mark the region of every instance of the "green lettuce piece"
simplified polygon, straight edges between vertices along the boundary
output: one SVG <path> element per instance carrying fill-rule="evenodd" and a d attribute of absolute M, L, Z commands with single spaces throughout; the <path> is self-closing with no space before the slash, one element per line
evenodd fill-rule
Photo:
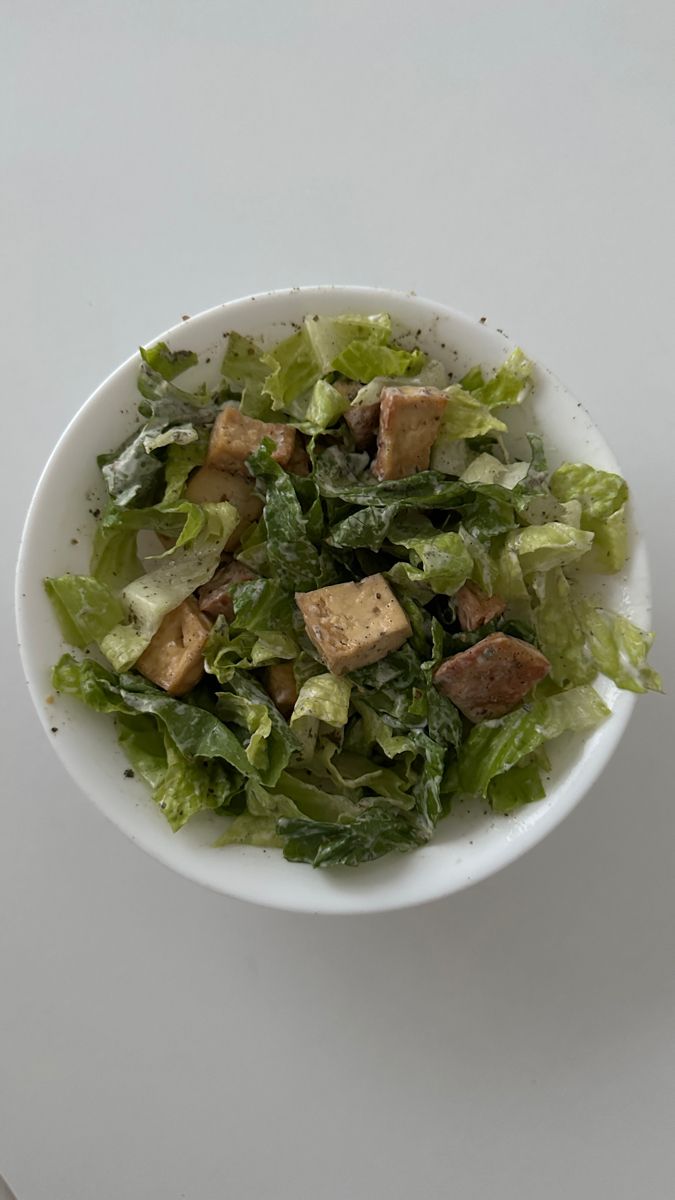
<path fill-rule="evenodd" d="M 524 481 L 529 471 L 529 463 L 517 461 L 506 466 L 494 456 L 488 453 L 481 453 L 470 462 L 460 477 L 464 482 L 471 483 L 497 484 L 509 490 Z"/>
<path fill-rule="evenodd" d="M 241 724 L 247 731 L 249 736 L 246 747 L 246 757 L 256 770 L 256 776 L 264 786 L 274 786 L 293 756 L 300 748 L 296 736 L 266 692 L 251 675 L 245 672 L 235 671 L 226 684 L 227 690 L 218 694 L 217 712 L 223 721 Z"/>
<path fill-rule="evenodd" d="M 471 389 L 473 395 L 484 405 L 490 408 L 501 406 L 511 406 L 520 403 L 531 387 L 534 365 L 519 348 L 515 348 L 509 355 L 502 366 L 491 379 Z"/>
<path fill-rule="evenodd" d="M 583 524 L 594 532 L 594 542 L 591 552 L 583 563 L 586 569 L 600 573 L 616 573 L 624 567 L 628 554 L 628 533 L 626 517 L 626 506 L 624 505 L 608 517 L 597 521 L 581 518 Z"/>
<path fill-rule="evenodd" d="M 284 856 L 288 861 L 309 863 L 314 867 L 344 865 L 353 866 L 376 859 L 392 852 L 408 852 L 428 840 L 429 834 L 421 825 L 417 817 L 383 801 L 370 805 L 354 820 L 347 824 L 283 818 L 278 821 L 277 829 L 284 838 Z"/>
<path fill-rule="evenodd" d="M 247 461 L 255 475 L 265 480 L 266 490 L 264 517 L 267 534 L 267 556 L 274 575 L 292 580 L 296 591 L 308 591 L 320 586 L 321 564 L 317 550 L 308 537 L 307 523 L 290 476 L 271 456 L 272 444 L 269 439 L 264 439 L 263 443 Z"/>
<path fill-rule="evenodd" d="M 231 330 L 228 338 L 227 347 L 221 366 L 221 374 L 232 389 L 238 393 L 250 388 L 261 391 L 270 368 L 263 360 L 263 349 L 251 339 Z"/>
<path fill-rule="evenodd" d="M 162 732 L 156 719 L 148 715 L 120 713 L 116 717 L 118 741 L 136 772 L 151 788 L 153 797 L 174 831 L 178 830 L 196 813 L 202 810 L 225 807 L 240 788 L 240 776 L 220 760 L 190 760 L 180 753 L 168 735 Z"/>
<path fill-rule="evenodd" d="M 594 468 L 586 464 L 565 462 L 551 475 L 550 486 L 552 494 L 562 503 L 577 502 L 581 504 L 581 527 L 594 533 L 595 539 L 593 550 L 586 564 L 590 570 L 609 573 L 620 570 L 624 565 L 627 554 L 626 504 L 628 499 L 628 488 L 624 479 L 619 475 Z"/>
<path fill-rule="evenodd" d="M 367 338 L 353 341 L 333 362 L 333 368 L 343 374 L 349 379 L 366 383 L 379 376 L 413 376 L 421 370 L 427 358 L 418 348 L 410 352 L 396 347 L 383 345 L 375 333 Z"/>
<path fill-rule="evenodd" d="M 262 362 L 269 370 L 262 389 L 264 395 L 270 396 L 273 411 L 290 411 L 290 406 L 305 392 L 312 388 L 322 373 L 305 329 L 304 328 L 278 344 L 267 354 L 262 355 Z"/>
<path fill-rule="evenodd" d="M 555 568 L 535 577 L 532 588 L 539 600 L 532 614 L 539 648 L 551 664 L 551 677 L 561 688 L 588 683 L 594 678 L 597 668 L 589 648 L 587 633 L 576 613 L 569 583 L 560 568 Z"/>
<path fill-rule="evenodd" d="M 193 351 L 185 350 L 171 351 L 166 343 L 161 341 L 150 347 L 146 348 L 140 347 L 140 353 L 144 362 L 166 380 L 171 380 L 192 366 L 198 364 L 198 355 Z"/>
<path fill-rule="evenodd" d="M 290 720 L 290 726 L 303 747 L 303 757 L 308 758 L 313 754 L 319 729 L 320 721 L 337 729 L 342 729 L 348 720 L 350 698 L 352 685 L 349 680 L 327 673 L 309 678 L 302 684 Z"/>
<path fill-rule="evenodd" d="M 107 633 L 124 618 L 124 607 L 107 586 L 91 576 L 66 574 L 60 577 L 44 579 L 44 587 L 55 611 L 63 637 L 70 644 L 83 649 L 92 643 L 100 643 Z"/>
<path fill-rule="evenodd" d="M 577 500 L 581 503 L 583 516 L 592 520 L 599 520 L 610 516 L 625 504 L 628 498 L 628 488 L 626 482 L 618 475 L 594 468 L 586 464 L 565 462 L 552 474 L 550 481 L 551 493 L 562 502 Z"/>
<path fill-rule="evenodd" d="M 322 768 L 342 795 L 352 795 L 357 799 L 365 792 L 381 796 L 405 808 L 412 808 L 414 800 L 410 793 L 411 782 L 391 768 L 374 763 L 364 756 L 346 751 L 340 751 L 334 742 L 326 740 L 316 753 Z M 329 819 L 324 815 L 315 819 Z"/>
<path fill-rule="evenodd" d="M 118 741 L 135 772 L 153 791 L 163 781 L 168 765 L 166 739 L 154 717 L 140 714 L 118 712 L 115 719 Z"/>
<path fill-rule="evenodd" d="M 493 778 L 488 789 L 488 798 L 493 811 L 502 814 L 508 814 L 527 804 L 544 798 L 546 793 L 541 778 L 539 768 L 535 762 L 527 762 L 521 765 L 516 765 L 506 772 Z"/>
<path fill-rule="evenodd" d="M 524 575 L 529 575 L 537 571 L 546 571 L 575 561 L 589 551 L 593 541 L 593 534 L 570 526 L 554 522 L 541 526 L 528 526 L 507 534 L 505 544 L 508 551 L 512 551 L 518 558 Z"/>
<path fill-rule="evenodd" d="M 98 456 L 98 461 L 110 498 L 120 507 L 149 505 L 158 498 L 162 483 L 164 464 L 153 451 L 173 443 L 184 446 L 197 440 L 199 428 L 212 425 L 219 407 L 204 402 L 203 398 L 181 390 L 143 362 L 139 371 L 138 385 L 143 397 L 138 409 L 146 419 L 145 423 L 115 450 Z"/>
<path fill-rule="evenodd" d="M 383 542 L 389 538 L 392 526 L 401 510 L 401 504 L 394 503 L 383 508 L 364 508 L 357 511 L 332 527 L 328 540 L 329 545 L 344 548 L 368 547 L 374 550 L 379 550 Z"/>
<path fill-rule="evenodd" d="M 98 581 L 117 592 L 142 573 L 143 569 L 137 554 L 137 536 L 140 531 L 151 531 L 171 539 L 174 544 L 166 553 L 166 557 L 171 556 L 177 547 L 188 544 L 205 528 L 207 517 L 202 507 L 186 501 L 175 501 L 148 508 L 123 508 L 111 503 L 97 522 L 93 543 L 90 570 Z"/>
<path fill-rule="evenodd" d="M 319 776 L 312 777 L 307 771 L 302 778 L 298 773 L 289 770 L 282 773 L 276 785 L 270 788 L 264 788 L 253 782 L 247 789 L 247 803 L 250 811 L 259 815 L 273 815 L 277 817 L 308 818 L 314 821 L 341 821 L 352 819 L 359 814 L 360 809 L 354 799 L 343 792 L 334 790 L 334 781 L 330 778 Z"/>
<path fill-rule="evenodd" d="M 192 816 L 205 809 L 215 809 L 224 806 L 230 799 L 234 790 L 239 790 L 239 783 L 221 760 L 215 759 L 205 762 L 190 760 L 180 753 L 171 740 L 166 737 L 167 767 L 165 773 L 153 790 L 153 798 L 175 832 L 183 827 Z"/>
<path fill-rule="evenodd" d="M 178 443 L 171 444 L 168 448 L 164 466 L 165 488 L 162 504 L 170 504 L 180 499 L 188 479 L 193 470 L 203 465 L 207 452 L 209 437 L 209 429 L 199 429 L 195 440 L 190 443 L 182 445 Z"/>
<path fill-rule="evenodd" d="M 241 630 L 233 624 L 229 625 L 224 617 L 219 617 L 211 630 L 204 651 L 206 670 L 224 684 L 229 682 L 236 670 L 253 670 L 273 663 L 294 659 L 298 653 L 298 644 L 292 636 L 273 629 L 264 629 L 257 632 L 245 629 Z"/>
<path fill-rule="evenodd" d="M 482 368 L 477 365 L 469 370 L 460 381 L 461 387 L 467 391 L 474 392 L 482 388 L 485 384 L 485 380 Z"/>
<path fill-rule="evenodd" d="M 355 341 L 373 341 L 377 344 L 386 345 L 390 342 L 392 333 L 390 316 L 385 313 L 376 314 L 371 316 L 347 313 L 334 318 L 315 315 L 305 319 L 304 328 L 321 371 L 324 375 L 339 368 L 335 366 L 336 361 L 345 350 Z"/>
<path fill-rule="evenodd" d="M 428 587 L 435 593 L 453 595 L 471 575 L 473 568 L 473 560 L 460 535 L 454 532 L 438 532 L 430 536 L 419 536 L 407 537 L 394 530 L 390 536 L 410 551 L 413 564 L 397 563 L 388 574 L 395 582 L 405 586 L 406 580 L 413 584 Z"/>
<path fill-rule="evenodd" d="M 74 696 L 96 711 L 107 713 L 143 714 L 155 717 L 178 751 L 190 760 L 221 758 L 243 775 L 257 774 L 249 762 L 241 742 L 216 716 L 196 706 L 169 696 L 135 674 L 115 674 L 89 658 L 79 663 L 70 655 L 64 655 L 52 672 L 53 687 L 59 692 Z"/>
<path fill-rule="evenodd" d="M 493 415 L 487 407 L 459 385 L 451 385 L 445 389 L 447 401 L 436 440 L 431 450 L 431 469 L 449 474 L 455 473 L 457 458 L 455 443 L 460 439 L 473 438 L 492 432 L 505 432 L 508 428 L 503 422 Z"/>
<path fill-rule="evenodd" d="M 284 844 L 284 838 L 276 832 L 277 819 L 273 816 L 255 816 L 246 811 L 233 819 L 226 830 L 214 843 L 215 847 L 246 844 L 259 847 L 270 848 L 281 848 Z"/>
<path fill-rule="evenodd" d="M 319 379 L 314 386 L 303 420 L 299 425 L 303 432 L 312 435 L 321 433 L 336 423 L 349 406 L 349 402 L 341 393 L 325 380 Z"/>
<path fill-rule="evenodd" d="M 659 675 L 646 663 L 647 656 L 655 635 L 642 631 L 624 616 L 595 607 L 589 601 L 579 600 L 575 607 L 585 633 L 589 650 L 598 669 L 615 682 L 618 687 L 638 693 L 643 693 L 649 690 L 662 691 L 662 682 Z"/>
<path fill-rule="evenodd" d="M 492 779 L 520 763 L 521 759 L 568 730 L 582 731 L 592 728 L 610 715 L 610 711 L 595 690 L 589 684 L 539 699 L 498 720 L 490 720 L 474 726 L 459 753 L 459 783 L 464 792 L 486 796 Z"/>
<path fill-rule="evenodd" d="M 361 720 L 351 727 L 345 739 L 345 749 L 366 755 L 371 755 L 374 747 L 380 747 L 388 761 L 402 755 L 406 774 L 414 769 L 415 777 L 412 792 L 422 828 L 428 830 L 428 837 L 441 814 L 440 789 L 445 766 L 445 748 L 437 743 L 420 729 L 403 727 L 400 722 L 386 713 L 376 712 L 371 704 L 360 698 L 354 698 L 353 705 Z M 422 760 L 421 772 L 416 765 L 420 755 Z"/>
<path fill-rule="evenodd" d="M 138 659 L 158 629 L 163 619 L 198 587 L 209 580 L 215 572 L 225 545 L 239 522 L 238 511 L 228 503 L 198 506 L 204 518 L 204 527 L 189 543 L 176 548 L 168 559 L 161 560 L 157 568 L 126 585 L 121 594 L 129 618 L 111 630 L 101 642 L 102 652 L 116 670 L 126 670 Z"/>

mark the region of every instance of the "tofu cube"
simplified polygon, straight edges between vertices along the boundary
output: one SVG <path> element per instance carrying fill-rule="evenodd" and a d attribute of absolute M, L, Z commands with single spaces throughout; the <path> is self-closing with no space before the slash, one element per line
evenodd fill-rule
<path fill-rule="evenodd" d="M 216 572 L 210 581 L 200 587 L 198 591 L 198 601 L 200 610 L 214 617 L 224 615 L 229 624 L 235 617 L 232 590 L 235 585 L 252 580 L 256 577 L 255 573 L 242 563 L 234 560 L 221 566 Z"/>
<path fill-rule="evenodd" d="M 407 617 L 382 574 L 376 574 L 359 581 L 329 586 L 305 593 L 296 593 L 296 601 L 303 617 L 307 633 L 331 672 L 336 675 L 341 675 L 378 661 L 401 646 L 413 632 Z"/>
<path fill-rule="evenodd" d="M 272 457 L 282 465 L 286 465 L 293 454 L 296 441 L 296 431 L 293 426 L 260 421 L 242 414 L 239 407 L 228 403 L 220 412 L 215 420 L 209 443 L 206 464 L 231 473 L 246 474 L 245 460 L 261 443 L 264 438 L 271 438 L 277 445 Z"/>
<path fill-rule="evenodd" d="M 378 435 L 378 452 L 372 466 L 373 472 L 379 480 L 399 479 L 429 468 L 431 448 L 438 434 L 447 399 L 443 393 L 435 388 L 417 386 L 385 387 L 380 394 L 380 415 Z"/>
<path fill-rule="evenodd" d="M 216 503 L 227 501 L 239 511 L 240 521 L 225 545 L 225 550 L 230 551 L 238 546 L 246 529 L 260 517 L 263 507 L 262 498 L 257 494 L 253 481 L 245 476 L 232 474 L 210 466 L 200 467 L 191 477 L 185 491 L 185 498 L 195 503 Z"/>
<path fill-rule="evenodd" d="M 195 600 L 191 596 L 166 616 L 146 649 L 134 665 L 141 673 L 172 696 L 180 696 L 191 690 L 201 679 L 204 668 L 203 649 L 211 629 L 211 622 L 201 613 Z"/>
<path fill-rule="evenodd" d="M 548 674 L 551 665 L 542 653 L 527 642 L 502 633 L 494 633 L 486 637 L 464 652 L 456 654 L 442 662 L 434 674 L 434 681 L 440 692 L 448 697 L 471 722 L 475 723 L 504 716 L 518 707 L 536 684 Z"/>
<path fill-rule="evenodd" d="M 473 583 L 468 580 L 457 592 L 454 597 L 457 616 L 462 631 L 474 631 L 483 625 L 502 615 L 506 607 L 506 602 L 496 595 L 489 596 Z"/>
<path fill-rule="evenodd" d="M 374 404 L 351 406 L 344 414 L 344 418 L 353 436 L 355 448 L 359 451 L 369 449 L 377 436 L 380 417 L 380 402 L 376 400 Z"/>
<path fill-rule="evenodd" d="M 274 703 L 285 718 L 290 717 L 298 697 L 298 689 L 292 664 L 288 662 L 270 665 L 266 670 L 264 679 L 265 687 Z"/>

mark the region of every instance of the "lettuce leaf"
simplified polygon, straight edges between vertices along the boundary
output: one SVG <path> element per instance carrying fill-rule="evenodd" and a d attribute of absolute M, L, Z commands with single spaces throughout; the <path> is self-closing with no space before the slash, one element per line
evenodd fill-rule
<path fill-rule="evenodd" d="M 336 423 L 349 406 L 349 401 L 326 380 L 319 379 L 314 386 L 302 421 L 297 424 L 306 434 L 315 435 L 321 433 Z"/>
<path fill-rule="evenodd" d="M 404 587 L 407 583 L 428 588 L 435 594 L 453 595 L 471 575 L 473 568 L 473 560 L 460 535 L 454 532 L 437 532 L 432 535 L 407 537 L 394 530 L 390 536 L 398 543 L 410 550 L 412 565 L 398 562 L 387 574 L 394 582 Z"/>
<path fill-rule="evenodd" d="M 370 805 L 354 820 L 346 824 L 282 818 L 278 822 L 277 829 L 284 838 L 284 856 L 288 861 L 308 863 L 315 867 L 344 865 L 353 866 L 376 859 L 392 852 L 408 852 L 428 840 L 428 834 L 414 814 L 405 813 L 398 807 L 383 802 Z"/>
<path fill-rule="evenodd" d="M 148 348 L 140 347 L 141 357 L 146 364 L 166 380 L 171 380 L 192 366 L 198 364 L 198 356 L 194 351 L 186 350 L 171 351 L 166 343 L 160 341 Z"/>
<path fill-rule="evenodd" d="M 255 341 L 232 330 L 228 337 L 227 347 L 221 366 L 221 374 L 232 389 L 239 394 L 250 387 L 261 392 L 269 370 L 269 365 L 263 361 L 263 350 Z"/>
<path fill-rule="evenodd" d="M 410 352 L 396 347 L 383 345 L 376 334 L 372 334 L 368 338 L 354 341 L 334 360 L 333 367 L 349 379 L 366 383 L 379 376 L 412 376 L 418 373 L 425 364 L 426 358 L 422 351 L 416 349 Z"/>
<path fill-rule="evenodd" d="M 382 313 L 369 316 L 357 314 L 347 313 L 334 318 L 315 315 L 305 319 L 304 328 L 321 371 L 324 375 L 341 368 L 336 366 L 336 361 L 354 341 L 366 341 L 385 346 L 390 342 L 392 333 L 391 320 L 388 314 Z"/>
<path fill-rule="evenodd" d="M 610 715 L 610 711 L 595 690 L 589 684 L 554 695 L 539 699 L 498 720 L 485 721 L 472 729 L 459 754 L 459 782 L 464 792 L 487 796 L 489 786 L 493 778 L 516 766 L 522 758 L 568 730 L 580 731 L 592 728 Z"/>
<path fill-rule="evenodd" d="M 214 847 L 223 847 L 229 845 L 240 845 L 244 844 L 267 848 L 284 847 L 284 838 L 276 832 L 277 819 L 273 816 L 254 816 L 246 810 L 233 819 L 226 830 L 214 843 Z"/>
<path fill-rule="evenodd" d="M 220 760 L 191 760 L 182 755 L 167 734 L 162 732 L 156 719 L 152 716 L 118 713 L 116 719 L 119 743 L 137 773 L 150 787 L 155 800 L 174 831 L 178 830 L 194 815 L 203 809 L 223 808 L 241 789 L 241 777 Z"/>
<path fill-rule="evenodd" d="M 195 440 L 187 444 L 176 443 L 169 445 L 164 467 L 165 489 L 162 503 L 166 505 L 177 501 L 181 496 L 191 472 L 205 462 L 209 439 L 209 430 L 201 428 L 197 432 L 197 436 Z"/>
<path fill-rule="evenodd" d="M 539 769 L 535 762 L 527 762 L 521 765 L 516 765 L 506 772 L 493 778 L 488 789 L 488 798 L 493 812 L 507 815 L 526 804 L 545 798 L 545 793 Z"/>
<path fill-rule="evenodd" d="M 321 721 L 336 729 L 342 729 L 348 721 L 350 699 L 352 684 L 349 680 L 327 673 L 314 676 L 306 680 L 302 685 L 290 719 L 290 727 L 302 745 L 304 758 L 311 757 L 314 751 Z"/>
<path fill-rule="evenodd" d="M 589 648 L 587 632 L 576 614 L 570 586 L 561 569 L 555 568 L 534 578 L 533 589 L 538 601 L 532 613 L 539 648 L 551 664 L 551 677 L 561 688 L 590 682 L 598 671 Z"/>
<path fill-rule="evenodd" d="M 262 354 L 261 361 L 269 370 L 262 388 L 263 395 L 270 396 L 273 411 L 290 411 L 290 405 L 313 386 L 321 376 L 322 372 L 304 328 L 277 344 L 269 353 Z"/>
<path fill-rule="evenodd" d="M 507 551 L 516 554 L 524 575 L 529 575 L 536 571 L 546 571 L 575 561 L 590 550 L 593 540 L 593 533 L 555 522 L 539 526 L 528 526 L 507 534 L 505 544 Z"/>
<path fill-rule="evenodd" d="M 478 383 L 478 376 L 471 379 L 472 384 L 477 383 L 477 386 L 472 386 L 470 393 L 484 405 L 490 408 L 515 405 L 521 402 L 531 387 L 534 365 L 519 348 L 515 348 L 492 378 L 486 382 Z"/>
<path fill-rule="evenodd" d="M 586 565 L 588 569 L 606 573 L 616 572 L 623 567 L 627 554 L 626 504 L 628 499 L 628 488 L 624 479 L 619 475 L 594 468 L 586 464 L 565 462 L 551 476 L 550 485 L 552 494 L 562 503 L 577 502 L 581 505 L 581 527 L 595 534 L 593 550 Z"/>
<path fill-rule="evenodd" d="M 646 663 L 647 655 L 654 640 L 654 635 L 641 630 L 622 615 L 613 613 L 594 606 L 586 600 L 579 600 L 575 607 L 586 637 L 590 653 L 598 669 L 615 682 L 618 687 L 638 693 L 643 693 L 649 690 L 662 691 L 662 682 L 659 675 Z"/>
<path fill-rule="evenodd" d="M 52 672 L 53 687 L 59 692 L 74 696 L 96 711 L 107 713 L 142 714 L 154 717 L 180 753 L 190 760 L 221 758 L 243 775 L 256 774 L 248 760 L 242 744 L 228 728 L 213 714 L 195 705 L 168 696 L 138 675 L 128 673 L 117 675 L 91 659 L 78 662 L 70 655 L 64 655 Z"/>
<path fill-rule="evenodd" d="M 143 362 L 139 371 L 138 386 L 144 398 L 139 405 L 139 410 L 147 419 L 143 425 L 114 451 L 100 455 L 98 461 L 110 498 L 120 507 L 149 505 L 159 497 L 163 475 L 163 462 L 153 451 L 173 443 L 184 446 L 199 439 L 198 428 L 212 425 L 219 408 L 204 401 L 203 397 L 182 391 Z"/>
<path fill-rule="evenodd" d="M 64 639 L 70 644 L 79 648 L 84 648 L 93 643 L 99 643 L 124 617 L 124 607 L 107 586 L 91 576 L 66 574 L 60 577 L 44 579 L 44 586 L 54 608 Z"/>
<path fill-rule="evenodd" d="M 309 539 L 306 518 L 303 512 L 290 476 L 271 456 L 272 442 L 266 438 L 261 445 L 247 460 L 251 469 L 256 476 L 265 480 L 266 490 L 264 517 L 267 534 L 267 554 L 272 572 L 281 579 L 290 578 L 296 591 L 312 590 L 320 585 L 322 570 L 318 551 Z"/>
<path fill-rule="evenodd" d="M 530 468 L 528 463 L 517 461 L 509 465 L 505 465 L 493 455 L 486 453 L 481 453 L 471 461 L 459 477 L 466 483 L 475 483 L 497 484 L 509 490 L 524 481 Z"/>
<path fill-rule="evenodd" d="M 296 736 L 272 701 L 267 693 L 250 674 L 235 670 L 226 685 L 226 690 L 218 693 L 217 713 L 224 722 L 234 722 L 244 727 L 249 735 L 246 747 L 246 755 L 261 783 L 266 786 L 274 786 L 293 756 L 300 748 Z"/>
<path fill-rule="evenodd" d="M 111 630 L 101 642 L 101 650 L 116 670 L 126 670 L 137 660 L 149 643 L 166 615 L 174 609 L 198 587 L 209 580 L 215 571 L 225 545 L 238 523 L 239 517 L 237 510 L 228 503 L 197 506 L 204 517 L 204 527 L 188 544 L 177 547 L 168 559 L 162 560 L 155 570 L 136 579 L 124 587 L 121 596 L 129 618 Z"/>

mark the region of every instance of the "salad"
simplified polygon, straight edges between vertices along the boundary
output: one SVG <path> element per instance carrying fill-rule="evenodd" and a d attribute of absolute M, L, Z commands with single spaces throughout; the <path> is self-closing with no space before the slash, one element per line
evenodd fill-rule
<path fill-rule="evenodd" d="M 164 342 L 140 351 L 138 426 L 122 445 L 97 459 L 109 498 L 97 521 L 88 575 L 67 574 L 44 580 L 65 640 L 86 653 L 64 655 L 53 669 L 53 687 L 114 718 L 120 745 L 174 831 L 205 809 L 224 816 L 218 843 L 281 847 L 287 860 L 314 865 L 352 865 L 424 845 L 461 797 L 477 796 L 501 815 L 544 797 L 548 743 L 567 731 L 588 731 L 610 714 L 592 683 L 599 672 L 630 691 L 660 690 L 660 679 L 646 661 L 653 636 L 589 599 L 588 576 L 619 571 L 625 562 L 627 486 L 622 478 L 584 463 L 565 463 L 550 472 L 541 437 L 530 433 L 528 456 L 513 462 L 503 441 L 509 411 L 533 386 L 533 364 L 517 349 L 488 376 L 478 366 L 456 381 L 443 364 L 395 341 L 388 314 L 311 316 L 293 334 L 269 349 L 233 331 L 229 334 L 218 388 L 178 386 L 181 373 L 199 364 L 193 351 L 171 351 Z"/>

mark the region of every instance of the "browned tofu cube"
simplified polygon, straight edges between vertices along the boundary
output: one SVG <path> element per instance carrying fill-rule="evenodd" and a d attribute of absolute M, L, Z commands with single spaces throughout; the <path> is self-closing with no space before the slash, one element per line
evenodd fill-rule
<path fill-rule="evenodd" d="M 195 600 L 191 596 L 166 616 L 146 649 L 134 665 L 147 678 L 171 695 L 180 696 L 190 691 L 201 679 L 204 668 L 203 649 L 211 629 L 211 622 L 201 613 Z"/>
<path fill-rule="evenodd" d="M 378 438 L 378 452 L 372 467 L 373 473 L 381 480 L 399 479 L 429 468 L 431 447 L 436 439 L 447 400 L 444 394 L 436 388 L 413 386 L 385 387 L 380 394 L 380 416 Z"/>
<path fill-rule="evenodd" d="M 336 675 L 341 675 L 378 661 L 401 646 L 412 632 L 408 618 L 382 574 L 376 574 L 359 581 L 329 586 L 305 593 L 296 593 L 296 601 L 303 617 L 307 633 L 331 672 Z"/>
<path fill-rule="evenodd" d="M 537 682 L 545 677 L 551 668 L 548 660 L 534 647 L 525 641 L 500 633 L 493 633 L 469 649 L 445 660 L 435 672 L 434 681 L 439 690 L 451 700 L 469 720 L 475 723 L 503 716 L 518 707 Z"/>
<path fill-rule="evenodd" d="M 213 617 L 223 615 L 229 623 L 234 619 L 234 610 L 232 590 L 234 585 L 257 578 L 255 573 L 242 563 L 235 560 L 225 564 L 218 569 L 210 581 L 200 587 L 197 594 L 200 610 Z"/>
<path fill-rule="evenodd" d="M 242 475 L 236 475 L 208 466 L 200 467 L 191 477 L 185 491 L 185 498 L 195 503 L 217 503 L 226 501 L 232 504 L 239 512 L 240 522 L 226 543 L 225 550 L 230 551 L 238 546 L 246 529 L 258 519 L 263 509 L 263 500 L 256 492 L 253 480 Z"/>
<path fill-rule="evenodd" d="M 265 672 L 265 687 L 274 703 L 286 719 L 291 715 L 298 697 L 298 689 L 293 668 L 290 661 L 269 666 Z"/>
<path fill-rule="evenodd" d="M 359 450 L 367 450 L 374 442 L 378 432 L 380 417 L 380 402 L 376 401 L 375 403 L 350 407 L 344 414 L 344 418 L 353 436 L 355 448 Z"/>
<path fill-rule="evenodd" d="M 242 414 L 237 406 L 228 403 L 221 411 L 215 420 L 209 443 L 206 462 L 210 466 L 233 473 L 246 474 L 245 460 L 261 443 L 264 438 L 269 438 L 277 444 L 272 457 L 282 465 L 287 465 L 295 447 L 296 437 L 295 427 L 288 425 L 263 422 Z"/>
<path fill-rule="evenodd" d="M 467 582 L 459 589 L 454 598 L 458 618 L 460 626 L 464 631 L 473 631 L 504 613 L 506 602 L 496 595 L 489 596 L 477 586 L 471 582 Z"/>

